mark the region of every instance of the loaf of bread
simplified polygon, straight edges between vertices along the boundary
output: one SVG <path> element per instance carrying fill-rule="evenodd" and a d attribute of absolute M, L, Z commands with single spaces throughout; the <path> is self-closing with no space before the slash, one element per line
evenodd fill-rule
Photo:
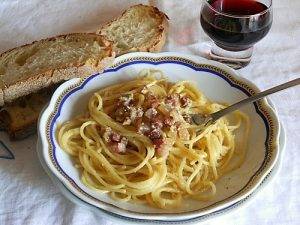
<path fill-rule="evenodd" d="M 101 71 L 112 62 L 114 54 L 119 55 L 135 51 L 143 51 L 156 52 L 160 51 L 165 43 L 167 28 L 167 16 L 156 8 L 151 6 L 139 5 L 135 5 L 126 10 L 121 16 L 103 26 L 96 34 L 74 34 L 64 35 L 39 41 L 13 49 L 0 55 L 0 106 L 3 106 L 0 111 L 0 128 L 5 129 L 9 134 L 10 138 L 14 140 L 23 138 L 36 132 L 36 124 L 41 110 L 49 100 L 56 87 L 55 84 L 74 77 L 84 77 Z"/>

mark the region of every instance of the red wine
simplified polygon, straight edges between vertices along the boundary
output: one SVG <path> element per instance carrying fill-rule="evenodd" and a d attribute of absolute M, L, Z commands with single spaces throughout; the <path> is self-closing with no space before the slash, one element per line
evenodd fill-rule
<path fill-rule="evenodd" d="M 254 0 L 211 0 L 207 2 L 211 5 L 204 5 L 201 14 L 201 25 L 210 38 L 212 38 L 216 44 L 225 49 L 236 51 L 244 50 L 252 46 L 266 35 L 271 28 L 272 20 L 272 16 L 270 11 L 264 11 L 268 9 L 267 6 Z M 265 13 L 258 14 L 262 12 Z"/>
<path fill-rule="evenodd" d="M 209 2 L 212 7 L 219 12 L 228 14 L 237 15 L 252 15 L 260 13 L 267 9 L 267 8 L 268 7 L 261 3 L 254 0 L 211 0 Z"/>

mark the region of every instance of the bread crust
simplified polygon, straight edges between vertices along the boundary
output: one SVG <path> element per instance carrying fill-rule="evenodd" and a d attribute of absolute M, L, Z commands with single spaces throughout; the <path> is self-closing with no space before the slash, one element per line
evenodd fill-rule
<path fill-rule="evenodd" d="M 64 65 L 63 67 L 52 70 L 49 70 L 30 77 L 26 79 L 20 80 L 14 83 L 6 86 L 0 90 L 0 106 L 2 106 L 7 102 L 11 102 L 16 99 L 20 97 L 24 96 L 37 91 L 41 89 L 62 81 L 77 77 L 82 78 L 97 72 L 101 72 L 107 67 L 112 64 L 115 55 L 112 49 L 112 43 L 105 38 L 104 36 L 92 33 L 83 34 L 77 33 L 72 33 L 74 34 L 60 35 L 58 36 L 40 40 L 41 41 L 35 41 L 30 44 L 23 45 L 5 52 L 0 55 L 2 57 L 7 54 L 16 49 L 20 49 L 25 46 L 32 45 L 38 42 L 45 42 L 55 40 L 59 38 L 67 38 L 76 35 L 87 35 L 97 38 L 95 39 L 105 47 L 105 57 L 93 62 L 88 61 L 84 63 L 74 62 L 72 67 L 69 65 Z"/>
<path fill-rule="evenodd" d="M 139 7 L 143 7 L 151 11 L 156 15 L 158 16 L 159 20 L 159 28 L 158 26 L 159 33 L 155 38 L 152 45 L 148 46 L 146 42 L 143 46 L 136 46 L 126 51 L 120 51 L 117 47 L 113 47 L 113 51 L 116 52 L 117 56 L 131 52 L 139 51 L 140 52 L 160 52 L 162 49 L 165 43 L 168 30 L 169 27 L 168 22 L 168 16 L 164 13 L 160 11 L 157 7 L 147 5 L 139 4 L 137 5 L 131 6 L 131 7 L 127 9 L 118 17 L 104 25 L 99 29 L 96 33 L 106 36 L 104 32 L 102 31 L 104 30 L 110 26 L 115 22 L 121 19 L 126 13 L 134 8 Z"/>

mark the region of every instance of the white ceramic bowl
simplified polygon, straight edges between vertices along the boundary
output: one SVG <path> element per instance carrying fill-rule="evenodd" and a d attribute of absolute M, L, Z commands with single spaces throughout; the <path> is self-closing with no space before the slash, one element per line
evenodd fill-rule
<path fill-rule="evenodd" d="M 118 82 L 134 78 L 142 68 L 153 68 L 162 70 L 169 80 L 173 81 L 184 80 L 192 80 L 211 100 L 219 102 L 233 103 L 259 91 L 257 87 L 249 81 L 237 75 L 235 71 L 221 64 L 198 57 L 176 53 L 163 53 L 159 54 L 143 53 L 131 53 L 117 58 L 113 66 L 102 74 L 93 75 L 83 81 L 79 79 L 73 79 L 62 84 L 55 92 L 50 103 L 41 116 L 39 126 L 39 133 L 42 145 L 42 156 L 52 173 L 76 196 L 83 201 L 104 210 L 118 215 L 136 219 L 166 221 L 187 220 L 212 213 L 227 208 L 250 195 L 258 186 L 274 166 L 279 154 L 279 148 L 278 144 L 280 128 L 277 116 L 265 100 L 246 106 L 241 110 L 249 115 L 252 127 L 249 138 L 249 147 L 244 164 L 238 169 L 221 178 L 217 183 L 217 194 L 213 199 L 207 202 L 200 202 L 192 200 L 185 200 L 180 208 L 169 210 L 156 209 L 146 205 L 138 205 L 130 203 L 121 203 L 115 201 L 105 194 L 100 194 L 86 187 L 80 180 L 80 172 L 74 167 L 71 157 L 58 146 L 55 135 L 57 125 L 83 112 L 88 99 L 92 93 L 99 89 Z"/>

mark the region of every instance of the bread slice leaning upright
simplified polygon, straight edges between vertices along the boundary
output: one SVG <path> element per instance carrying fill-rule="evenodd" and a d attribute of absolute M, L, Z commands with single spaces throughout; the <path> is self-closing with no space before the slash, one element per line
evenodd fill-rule
<path fill-rule="evenodd" d="M 117 55 L 121 55 L 130 52 L 140 51 L 143 52 L 160 52 L 165 43 L 168 26 L 168 18 L 163 12 L 159 11 L 156 7 L 139 4 L 140 5 L 135 5 L 126 10 L 121 16 L 103 26 L 97 33 L 103 35 L 108 39 L 114 43 L 113 48 Z"/>
<path fill-rule="evenodd" d="M 37 41 L 27 45 L 21 46 L 6 52 L 0 55 L 0 106 L 13 101 L 20 97 L 27 95 L 56 83 L 72 78 L 79 77 L 85 77 L 93 73 L 101 71 L 107 66 L 112 63 L 113 57 L 112 46 L 110 41 L 106 40 L 103 36 L 95 34 L 83 34 L 75 33 Z"/>

